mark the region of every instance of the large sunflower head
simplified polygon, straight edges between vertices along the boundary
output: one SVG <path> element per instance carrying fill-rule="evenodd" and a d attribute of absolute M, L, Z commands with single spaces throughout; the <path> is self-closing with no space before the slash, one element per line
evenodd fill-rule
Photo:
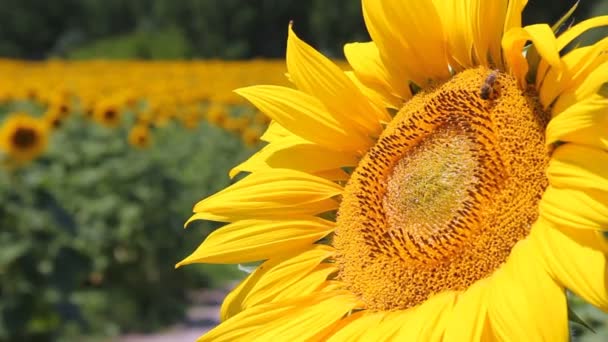
<path fill-rule="evenodd" d="M 31 116 L 25 113 L 18 112 L 12 114 L 5 119 L 0 128 L 0 147 L 9 158 L 16 162 L 27 162 L 39 156 L 47 148 L 49 130 L 47 123 L 43 120 Z"/>
<path fill-rule="evenodd" d="M 230 173 L 251 173 L 235 184 L 197 203 L 191 220 L 202 219 L 229 223 L 208 236 L 199 248 L 179 264 L 263 262 L 227 297 L 222 307 L 222 323 L 199 340 L 203 341 L 264 340 L 391 340 L 402 341 L 429 340 L 568 340 L 566 288 L 603 310 L 608 310 L 606 254 L 608 245 L 602 234 L 608 226 L 608 100 L 602 89 L 608 81 L 608 37 L 592 45 L 570 48 L 574 39 L 590 28 L 608 24 L 608 16 L 592 18 L 557 34 L 548 24 L 521 26 L 521 13 L 527 1 L 391 1 L 363 0 L 363 13 L 372 42 L 347 44 L 344 50 L 353 72 L 345 72 L 302 40 L 289 28 L 287 52 L 288 76 L 296 89 L 274 86 L 255 86 L 236 90 L 273 120 L 262 139 L 269 144 Z"/>

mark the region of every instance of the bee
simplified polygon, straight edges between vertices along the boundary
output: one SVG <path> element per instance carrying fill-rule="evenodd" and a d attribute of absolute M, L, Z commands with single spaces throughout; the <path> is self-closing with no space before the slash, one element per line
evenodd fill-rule
<path fill-rule="evenodd" d="M 496 81 L 498 74 L 498 70 L 494 70 L 490 72 L 490 73 L 486 78 L 480 89 L 480 97 L 485 100 L 491 99 L 490 98 L 493 93 L 494 89 L 494 85 Z"/>

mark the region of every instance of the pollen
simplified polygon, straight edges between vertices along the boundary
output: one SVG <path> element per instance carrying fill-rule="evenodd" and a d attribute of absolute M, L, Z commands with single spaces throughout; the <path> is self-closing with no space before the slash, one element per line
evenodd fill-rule
<path fill-rule="evenodd" d="M 336 230 L 332 243 L 337 251 L 338 277 L 372 310 L 397 310 L 416 306 L 439 292 L 451 290 L 464 290 L 476 281 L 488 276 L 505 261 L 516 242 L 526 237 L 538 214 L 538 203 L 548 183 L 545 172 L 550 155 L 544 144 L 544 131 L 550 116 L 542 109 L 534 92 L 519 90 L 516 79 L 504 73 L 481 67 L 464 71 L 433 89 L 419 93 L 404 105 L 355 169 L 346 187 L 338 213 Z M 493 78 L 491 96 L 487 96 L 479 90 L 486 84 L 489 74 Z"/>

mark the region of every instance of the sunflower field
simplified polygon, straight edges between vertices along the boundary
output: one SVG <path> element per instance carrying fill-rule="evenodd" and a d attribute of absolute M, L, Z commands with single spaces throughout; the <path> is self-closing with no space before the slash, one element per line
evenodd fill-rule
<path fill-rule="evenodd" d="M 0 176 L 0 291 L 3 299 L 0 305 L 0 340 L 46 339 L 80 333 L 116 334 L 122 330 L 151 331 L 180 319 L 187 305 L 185 289 L 209 287 L 233 278 L 235 272 L 222 267 L 211 270 L 173 270 L 178 257 L 197 245 L 197 239 L 182 233 L 184 218 L 200 194 L 213 192 L 229 184 L 228 169 L 255 151 L 269 120 L 229 91 L 238 84 L 263 81 L 272 82 L 282 78 L 284 65 L 276 61 L 228 62 L 217 61 L 195 62 L 64 62 L 60 61 L 32 62 L 1 60 L 0 72 L 4 77 L 0 92 L 0 157 L 2 168 Z M 213 224 L 201 224 L 196 236 L 214 229 Z"/>
<path fill-rule="evenodd" d="M 59 0 L 51 2 L 24 0 L 14 3 L 0 2 L 0 341 L 131 341 L 130 334 L 152 335 L 190 325 L 193 302 L 216 289 L 221 297 L 198 341 L 476 341 L 529 340 L 598 342 L 608 340 L 608 139 L 608 7 L 605 1 L 537 0 L 354 1 L 236 0 Z"/>

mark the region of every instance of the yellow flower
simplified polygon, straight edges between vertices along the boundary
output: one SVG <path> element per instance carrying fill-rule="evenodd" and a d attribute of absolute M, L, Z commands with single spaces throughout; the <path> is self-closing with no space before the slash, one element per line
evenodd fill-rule
<path fill-rule="evenodd" d="M 150 131 L 147 125 L 141 124 L 135 124 L 131 129 L 128 136 L 128 140 L 131 145 L 138 148 L 145 148 L 149 146 L 151 141 Z"/>
<path fill-rule="evenodd" d="M 93 116 L 94 120 L 103 125 L 110 128 L 114 128 L 120 125 L 122 116 L 122 112 L 120 107 L 116 104 L 109 101 L 105 102 L 103 101 L 96 104 L 94 109 Z"/>
<path fill-rule="evenodd" d="M 0 149 L 4 151 L 10 159 L 19 163 L 28 162 L 34 159 L 44 152 L 47 146 L 48 140 L 48 127 L 44 121 L 36 118 L 24 113 L 12 113 L 2 124 L 0 128 Z"/>
<path fill-rule="evenodd" d="M 246 127 L 241 134 L 241 138 L 242 140 L 247 146 L 252 147 L 256 145 L 259 141 L 260 131 L 257 129 L 253 127 Z"/>
<path fill-rule="evenodd" d="M 240 117 L 227 117 L 225 121 L 224 122 L 223 121 L 222 128 L 229 132 L 236 134 L 241 135 L 249 125 L 249 121 L 247 117 L 242 116 Z"/>
<path fill-rule="evenodd" d="M 65 112 L 63 112 L 61 108 L 55 107 L 51 107 L 45 112 L 43 118 L 47 125 L 50 129 L 58 129 L 62 124 L 63 120 L 66 115 Z"/>
<path fill-rule="evenodd" d="M 202 337 L 199 341 L 351 341 L 423 341 L 432 340 L 461 341 L 568 341 L 566 288 L 603 310 L 608 310 L 607 263 L 608 245 L 601 232 L 608 230 L 608 100 L 600 89 L 608 80 L 608 37 L 593 45 L 567 50 L 563 49 L 587 29 L 608 24 L 608 16 L 594 18 L 572 27 L 557 37 L 547 24 L 520 26 L 525 1 L 393 1 L 363 0 L 363 13 L 372 42 L 347 44 L 344 51 L 354 72 L 345 72 L 300 39 L 289 29 L 287 48 L 287 74 L 297 90 L 276 86 L 255 86 L 236 90 L 274 120 L 262 139 L 270 144 L 230 173 L 251 172 L 247 177 L 196 204 L 190 221 L 200 219 L 229 223 L 208 236 L 198 249 L 178 264 L 264 262 L 226 297 L 221 311 L 222 323 Z M 532 41 L 525 56 L 521 53 L 527 41 Z"/>
<path fill-rule="evenodd" d="M 206 115 L 207 119 L 209 123 L 222 127 L 229 117 L 229 114 L 226 109 L 224 105 L 216 103 L 212 103 L 207 110 Z"/>

